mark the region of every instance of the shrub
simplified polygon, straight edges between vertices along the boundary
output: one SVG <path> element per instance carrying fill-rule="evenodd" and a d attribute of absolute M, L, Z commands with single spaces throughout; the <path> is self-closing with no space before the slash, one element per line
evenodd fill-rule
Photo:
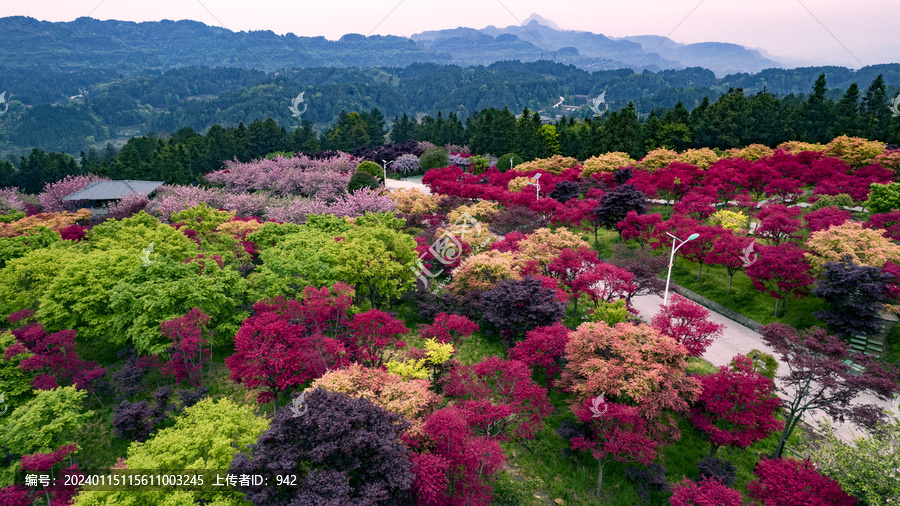
<path fill-rule="evenodd" d="M 413 154 L 404 154 L 397 158 L 391 166 L 392 170 L 404 176 L 405 176 L 420 172 L 419 157 Z"/>
<path fill-rule="evenodd" d="M 505 280 L 498 282 L 494 288 L 484 294 L 482 301 L 487 306 L 483 317 L 498 330 L 501 336 L 510 341 L 517 340 L 527 332 L 537 327 L 550 326 L 560 321 L 564 315 L 565 307 L 559 300 L 555 291 L 544 287 L 541 281 L 530 276 L 520 280 Z"/>
<path fill-rule="evenodd" d="M 736 468 L 733 463 L 710 456 L 705 456 L 697 465 L 701 478 L 707 478 L 714 479 L 726 486 L 730 487 L 734 485 L 736 478 Z"/>
<path fill-rule="evenodd" d="M 357 173 L 362 172 L 367 173 L 380 180 L 383 178 L 383 168 L 375 162 L 369 161 L 364 161 L 358 164 L 356 170 Z"/>
<path fill-rule="evenodd" d="M 559 175 L 567 169 L 578 165 L 578 160 L 571 157 L 566 157 L 559 155 L 555 155 L 548 158 L 534 160 L 515 165 L 513 170 L 520 172 L 526 172 L 540 170 L 547 172 L 554 175 Z"/>
<path fill-rule="evenodd" d="M 844 492 L 836 481 L 820 474 L 810 460 L 802 461 L 790 458 L 782 459 L 763 459 L 757 462 L 755 472 L 759 478 L 747 485 L 748 496 L 765 506 L 801 506 L 816 505 L 853 506 L 858 501 Z"/>
<path fill-rule="evenodd" d="M 900 183 L 894 183 L 884 184 L 872 183 L 870 187 L 869 199 L 865 202 L 865 206 L 872 214 L 889 212 L 893 210 L 900 209 Z"/>
<path fill-rule="evenodd" d="M 547 220 L 538 213 L 527 207 L 521 206 L 511 206 L 496 214 L 491 221 L 490 228 L 492 231 L 500 235 L 504 235 L 514 232 L 525 234 L 533 233 L 537 229 L 547 227 Z"/>
<path fill-rule="evenodd" d="M 512 253 L 492 250 L 474 255 L 466 259 L 454 270 L 452 283 L 447 287 L 451 292 L 460 295 L 472 291 L 480 291 L 489 290 L 498 282 L 505 279 L 519 279 L 521 275 L 519 261 Z"/>
<path fill-rule="evenodd" d="M 419 159 L 419 165 L 421 170 L 426 171 L 446 167 L 449 165 L 449 157 L 448 153 L 445 149 L 436 147 L 434 148 L 430 148 L 421 155 Z"/>
<path fill-rule="evenodd" d="M 360 504 L 397 503 L 408 495 L 414 478 L 406 447 L 399 437 L 406 424 L 401 417 L 374 404 L 367 399 L 349 397 L 318 388 L 305 393 L 303 401 L 304 414 L 297 416 L 287 407 L 276 412 L 270 426 L 251 447 L 250 455 L 238 454 L 231 463 L 231 474 L 256 474 L 266 472 L 294 473 L 301 468 L 310 469 L 296 486 L 278 488 L 270 484 L 239 486 L 238 490 L 254 505 L 285 506 L 292 504 Z"/>
<path fill-rule="evenodd" d="M 748 216 L 741 212 L 736 212 L 725 209 L 723 209 L 712 214 L 709 218 L 709 223 L 713 225 L 718 225 L 725 229 L 736 231 L 740 231 L 746 229 L 749 220 Z"/>
<path fill-rule="evenodd" d="M 637 164 L 637 166 L 642 169 L 653 172 L 664 167 L 677 160 L 678 155 L 676 151 L 665 148 L 660 148 L 649 151 Z"/>
<path fill-rule="evenodd" d="M 533 182 L 533 179 L 529 177 L 516 177 L 507 183 L 507 188 L 510 192 L 514 193 L 518 193 L 523 191 L 529 184 Z"/>
<path fill-rule="evenodd" d="M 632 483 L 636 484 L 637 494 L 645 501 L 650 501 L 651 497 L 651 492 L 655 491 L 664 493 L 668 491 L 670 486 L 665 476 L 665 468 L 663 464 L 652 464 L 644 468 L 633 466 L 624 467 L 624 474 Z"/>
<path fill-rule="evenodd" d="M 782 143 L 777 146 L 777 150 L 782 150 L 790 154 L 795 154 L 803 152 L 822 152 L 825 148 L 825 144 L 815 143 L 809 143 L 798 141 L 788 141 Z"/>
<path fill-rule="evenodd" d="M 579 198 L 580 194 L 580 188 L 577 183 L 570 181 L 560 181 L 555 185 L 553 190 L 550 192 L 549 197 L 554 199 L 561 203 L 566 203 L 567 201 Z"/>
<path fill-rule="evenodd" d="M 673 485 L 673 495 L 670 499 L 670 506 L 741 506 L 743 502 L 741 494 L 737 491 L 729 488 L 714 479 L 706 478 L 697 483 L 685 478 L 680 482 Z"/>
<path fill-rule="evenodd" d="M 496 164 L 497 169 L 502 173 L 517 165 L 524 163 L 524 161 L 518 154 L 512 153 L 507 153 L 499 158 Z"/>
<path fill-rule="evenodd" d="M 852 197 L 846 193 L 842 193 L 837 195 L 820 195 L 814 203 L 809 207 L 810 211 L 815 211 L 827 207 L 839 207 L 837 208 L 851 207 L 854 205 Z"/>
<path fill-rule="evenodd" d="M 823 151 L 826 156 L 839 158 L 851 166 L 855 168 L 866 166 L 875 163 L 876 157 L 884 152 L 887 143 L 876 141 L 870 141 L 864 138 L 855 137 L 851 137 L 844 135 L 834 139 L 826 145 Z"/>
<path fill-rule="evenodd" d="M 698 149 L 689 149 L 678 155 L 678 161 L 696 166 L 702 169 L 707 169 L 712 164 L 719 160 L 719 157 L 716 152 L 709 148 L 702 148 Z"/>
<path fill-rule="evenodd" d="M 774 150 L 762 144 L 752 144 L 743 148 L 734 148 L 726 150 L 725 154 L 725 158 L 739 158 L 751 161 L 755 161 L 773 154 Z"/>
<path fill-rule="evenodd" d="M 366 188 L 373 190 L 380 188 L 380 185 L 377 179 L 367 172 L 357 172 L 351 177 L 347 188 L 349 193 L 354 193 L 361 189 Z"/>
<path fill-rule="evenodd" d="M 584 161 L 582 168 L 581 177 L 589 177 L 595 174 L 610 173 L 621 167 L 627 167 L 635 165 L 636 162 L 626 153 L 622 152 L 611 152 L 595 156 Z"/>

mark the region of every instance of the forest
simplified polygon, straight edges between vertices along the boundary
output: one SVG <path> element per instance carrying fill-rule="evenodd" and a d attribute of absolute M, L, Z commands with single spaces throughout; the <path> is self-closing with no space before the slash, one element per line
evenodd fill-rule
<path fill-rule="evenodd" d="M 364 68 L 298 68 L 264 72 L 252 69 L 192 67 L 161 70 L 146 69 L 136 73 L 107 69 L 62 71 L 53 67 L 0 67 L 0 92 L 5 91 L 9 110 L 0 117 L 0 151 L 5 159 L 15 162 L 34 148 L 78 154 L 91 148 L 102 150 L 109 141 L 119 148 L 132 137 L 155 133 L 162 138 L 187 127 L 204 134 L 216 124 L 229 129 L 270 118 L 291 133 L 309 120 L 318 137 L 338 121 L 342 112 L 379 110 L 387 118 L 407 116 L 416 120 L 453 115 L 463 124 L 484 110 L 505 108 L 517 115 L 526 107 L 554 120 L 558 113 L 579 121 L 594 117 L 589 101 L 603 93 L 610 113 L 632 107 L 641 123 L 675 109 L 679 102 L 690 112 L 707 102 L 714 105 L 722 96 L 742 88 L 746 97 L 762 99 L 737 105 L 760 104 L 755 111 L 731 111 L 759 122 L 759 129 L 777 142 L 808 137 L 808 133 L 783 131 L 798 119 L 799 107 L 814 95 L 825 102 L 822 113 L 850 118 L 856 108 L 865 106 L 866 90 L 875 83 L 888 98 L 900 93 L 900 64 L 867 66 L 857 71 L 835 66 L 791 69 L 768 69 L 755 74 L 734 74 L 719 78 L 705 68 L 638 72 L 628 69 L 589 71 L 545 60 L 534 62 L 503 61 L 484 66 L 464 66 L 421 63 L 400 67 Z M 290 103 L 303 92 L 303 115 L 293 117 Z M 810 129 L 816 142 L 828 140 L 834 132 Z M 561 96 L 576 109 L 565 111 L 552 109 Z M 860 134 L 883 140 L 885 132 L 865 132 Z M 823 74 L 828 85 L 820 92 L 816 81 Z M 688 139 L 696 147 L 711 141 L 704 139 Z M 831 126 L 830 117 L 821 117 L 822 123 Z M 846 95 L 849 102 L 837 106 Z"/>
<path fill-rule="evenodd" d="M 783 106 L 777 98 L 734 90 L 691 111 L 681 105 L 642 121 L 632 106 L 595 118 L 544 123 L 526 108 L 518 119 L 508 109 L 487 109 L 471 117 L 396 118 L 390 132 L 380 110 L 345 112 L 320 136 L 308 122 L 291 133 L 270 119 L 230 128 L 214 125 L 205 135 L 185 127 L 166 137 L 148 135 L 80 157 L 36 149 L 18 165 L 7 164 L 0 187 L 0 405 L 0 504 L 153 505 L 475 504 L 890 505 L 900 494 L 900 407 L 900 328 L 883 323 L 900 305 L 900 153 L 897 126 L 882 78 L 833 102 L 821 75 L 809 97 L 796 103 L 791 123 L 760 111 Z M 671 235 L 682 240 L 671 280 L 751 322 L 765 346 L 720 360 L 708 353 L 725 335 L 708 308 L 663 287 Z M 165 181 L 154 195 L 128 195 L 97 214 L 64 197 L 100 180 L 127 178 Z M 859 430 L 847 440 L 827 422 L 810 423 L 814 411 Z M 642 300 L 667 296 L 650 318 L 636 308 Z M 181 476 L 179 483 L 140 484 L 148 476 Z M 402 178 L 413 187 L 387 189 Z"/>

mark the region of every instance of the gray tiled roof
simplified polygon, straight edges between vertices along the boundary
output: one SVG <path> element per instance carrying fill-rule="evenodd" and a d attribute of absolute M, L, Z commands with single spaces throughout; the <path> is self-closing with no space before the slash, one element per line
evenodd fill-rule
<path fill-rule="evenodd" d="M 161 181 L 119 180 L 114 181 L 101 181 L 93 183 L 83 189 L 73 193 L 63 198 L 64 201 L 83 200 L 112 200 L 119 199 L 130 194 L 141 194 L 148 195 L 165 183 Z"/>

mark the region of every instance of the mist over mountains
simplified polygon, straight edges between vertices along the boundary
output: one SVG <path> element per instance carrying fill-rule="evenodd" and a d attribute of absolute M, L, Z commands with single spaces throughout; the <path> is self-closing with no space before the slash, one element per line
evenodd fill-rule
<path fill-rule="evenodd" d="M 293 34 L 278 35 L 271 31 L 236 32 L 190 20 L 135 23 L 115 20 L 100 20 L 83 17 L 70 22 L 48 22 L 20 16 L 0 18 L 0 49 L 5 67 L 44 66 L 68 71 L 89 68 L 134 72 L 149 68 L 171 68 L 189 66 L 224 66 L 271 71 L 279 68 L 340 67 L 404 67 L 414 63 L 485 65 L 504 60 L 534 61 L 543 59 L 569 64 L 588 71 L 625 68 L 654 71 L 700 67 L 712 70 L 718 77 L 741 72 L 755 73 L 767 68 L 784 67 L 781 63 L 763 55 L 759 51 L 734 44 L 717 42 L 683 44 L 655 35 L 644 35 L 615 39 L 596 33 L 561 29 L 552 22 L 533 14 L 522 26 L 451 29 L 418 33 L 409 38 L 391 36 L 347 34 L 335 41 L 319 37 L 299 37 Z"/>

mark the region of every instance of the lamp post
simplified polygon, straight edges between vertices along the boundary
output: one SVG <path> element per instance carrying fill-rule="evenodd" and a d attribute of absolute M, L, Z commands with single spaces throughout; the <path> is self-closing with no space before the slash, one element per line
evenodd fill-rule
<path fill-rule="evenodd" d="M 383 164 L 384 176 L 384 181 L 383 181 L 385 188 L 386 186 L 386 178 L 387 180 L 386 173 L 386 166 L 390 164 L 394 163 L 394 161 L 388 162 L 386 160 L 382 160 Z"/>
<path fill-rule="evenodd" d="M 536 194 L 536 198 L 538 201 L 540 197 L 539 195 L 540 189 L 539 178 L 543 174 L 539 173 L 534 176 L 533 175 L 534 182 L 530 182 L 526 184 L 526 186 L 531 185 L 535 185 L 537 193 Z"/>
<path fill-rule="evenodd" d="M 673 238 L 672 252 L 671 252 L 665 289 L 663 306 L 667 306 L 669 284 L 674 260 L 675 254 L 679 248 L 688 242 L 697 239 L 700 235 L 697 233 L 691 234 L 686 240 L 682 241 L 670 233 L 666 232 L 666 234 Z M 676 248 L 676 241 L 681 241 Z"/>

